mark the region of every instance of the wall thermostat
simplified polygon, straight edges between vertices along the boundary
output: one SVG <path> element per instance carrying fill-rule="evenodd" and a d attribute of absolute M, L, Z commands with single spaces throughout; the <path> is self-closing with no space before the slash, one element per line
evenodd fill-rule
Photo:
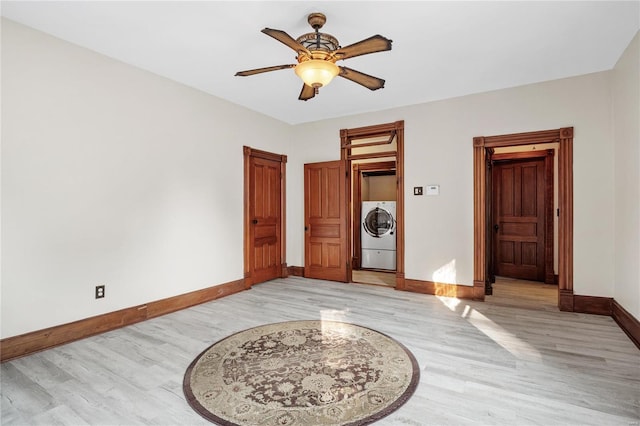
<path fill-rule="evenodd" d="M 426 195 L 439 195 L 439 185 L 428 185 L 426 188 Z"/>

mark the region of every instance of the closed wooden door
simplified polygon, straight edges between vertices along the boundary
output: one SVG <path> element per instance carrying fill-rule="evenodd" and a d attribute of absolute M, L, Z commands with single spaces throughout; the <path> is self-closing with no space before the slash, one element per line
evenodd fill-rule
<path fill-rule="evenodd" d="M 304 273 L 305 277 L 347 282 L 348 264 L 348 254 L 347 221 L 348 215 L 346 199 L 346 186 L 349 181 L 345 161 L 339 161 L 305 164 L 304 168 L 305 224 L 305 264 Z"/>
<path fill-rule="evenodd" d="M 519 161 L 494 162 L 493 167 L 494 239 L 494 270 L 496 275 L 513 278 L 540 281 L 545 281 L 545 159 Z"/>
<path fill-rule="evenodd" d="M 282 265 L 281 250 L 281 179 L 281 161 L 253 156 L 249 156 L 249 163 L 249 250 L 249 272 L 251 284 L 267 281 L 281 276 Z"/>

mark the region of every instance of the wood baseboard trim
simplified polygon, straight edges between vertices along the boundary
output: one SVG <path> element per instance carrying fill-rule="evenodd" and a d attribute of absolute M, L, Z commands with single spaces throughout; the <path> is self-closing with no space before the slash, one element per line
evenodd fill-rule
<path fill-rule="evenodd" d="M 612 305 L 613 299 L 606 297 L 589 296 L 577 295 L 573 295 L 573 312 L 601 315 L 610 316 L 612 315 Z"/>
<path fill-rule="evenodd" d="M 613 300 L 612 305 L 612 312 L 611 316 L 637 347 L 640 349 L 640 321 L 623 308 L 617 301 Z"/>
<path fill-rule="evenodd" d="M 170 313 L 224 297 L 245 290 L 244 279 L 234 281 L 215 286 L 152 302 L 146 304 L 148 314 L 146 319 L 152 318 Z"/>
<path fill-rule="evenodd" d="M 244 279 L 231 282 L 136 306 L 36 331 L 0 340 L 0 362 L 3 362 L 85 338 L 190 307 L 236 293 L 245 290 Z"/>
<path fill-rule="evenodd" d="M 486 285 L 484 281 L 480 281 L 474 280 L 473 283 L 473 300 L 484 301 L 485 299 L 485 293 L 486 293 L 485 289 Z"/>
<path fill-rule="evenodd" d="M 406 291 L 406 281 L 405 274 L 402 272 L 396 272 L 396 284 L 395 289 L 397 290 Z"/>
<path fill-rule="evenodd" d="M 568 290 L 560 289 L 558 296 L 558 307 L 560 311 L 570 312 L 574 312 L 574 299 L 573 290 Z"/>
<path fill-rule="evenodd" d="M 304 277 L 304 267 L 296 266 L 289 266 L 288 269 L 288 274 L 292 276 Z"/>
<path fill-rule="evenodd" d="M 241 279 L 216 286 L 100 315 L 69 323 L 0 340 L 0 363 L 129 325 L 230 295 L 245 290 L 245 280 Z M 628 312 L 612 298 L 574 295 L 560 292 L 560 300 L 561 310 L 575 312 L 611 316 L 640 350 L 640 321 Z M 474 299 L 478 289 L 475 287 L 410 279 L 402 279 L 404 286 L 401 290 L 426 294 L 464 299 Z M 304 276 L 304 267 L 288 266 L 288 273 L 294 276 Z"/>
<path fill-rule="evenodd" d="M 407 291 L 433 295 L 448 297 L 454 297 L 462 299 L 474 299 L 475 288 L 471 286 L 466 286 L 454 284 L 436 283 L 437 282 L 409 279 L 405 278 L 402 290 Z"/>
<path fill-rule="evenodd" d="M 612 315 L 612 307 L 613 299 L 608 297 L 589 296 L 579 295 L 575 295 L 572 290 L 564 290 L 560 289 L 559 291 L 558 306 L 560 311 L 592 314 L 610 316 Z"/>

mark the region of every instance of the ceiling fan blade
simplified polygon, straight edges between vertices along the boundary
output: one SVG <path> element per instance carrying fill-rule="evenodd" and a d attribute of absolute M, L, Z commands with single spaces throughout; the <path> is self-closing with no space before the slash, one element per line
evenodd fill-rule
<path fill-rule="evenodd" d="M 311 53 L 303 45 L 299 43 L 288 34 L 286 32 L 275 29 L 265 28 L 261 30 L 264 34 L 268 35 L 286 45 L 298 53 L 303 52 L 307 54 Z"/>
<path fill-rule="evenodd" d="M 392 41 L 380 35 L 376 35 L 361 41 L 339 49 L 334 52 L 335 56 L 340 60 L 358 56 L 378 52 L 391 50 L 392 46 Z"/>
<path fill-rule="evenodd" d="M 315 88 L 312 87 L 306 84 L 303 84 L 303 87 L 301 91 L 298 99 L 306 101 L 314 97 L 315 95 Z"/>
<path fill-rule="evenodd" d="M 345 67 L 340 66 L 340 71 L 339 76 L 345 78 L 361 85 L 371 90 L 375 90 L 383 88 L 385 83 L 385 80 L 364 73 Z"/>
<path fill-rule="evenodd" d="M 297 65 L 294 64 L 286 64 L 288 65 L 283 65 L 267 67 L 249 70 L 237 72 L 234 76 L 249 76 L 261 73 L 279 70 L 293 68 Z"/>

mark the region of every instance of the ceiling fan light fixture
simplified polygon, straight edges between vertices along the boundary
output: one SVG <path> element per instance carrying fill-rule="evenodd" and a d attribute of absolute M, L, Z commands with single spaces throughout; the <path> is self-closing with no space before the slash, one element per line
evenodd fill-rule
<path fill-rule="evenodd" d="M 297 64 L 288 64 L 272 66 L 237 72 L 236 76 L 249 76 L 279 70 L 294 68 L 295 72 L 304 82 L 298 99 L 305 102 L 319 94 L 319 88 L 327 85 L 337 76 L 350 80 L 373 91 L 384 87 L 385 80 L 342 66 L 336 66 L 336 61 L 373 53 L 391 50 L 392 41 L 379 34 L 341 48 L 337 39 L 330 35 L 319 31 L 326 22 L 326 16 L 321 13 L 313 13 L 308 16 L 308 22 L 315 32 L 305 34 L 295 39 L 284 31 L 271 28 L 264 28 L 261 32 L 275 39 L 296 52 Z"/>
<path fill-rule="evenodd" d="M 295 73 L 309 86 L 315 88 L 326 86 L 339 74 L 339 67 L 332 62 L 324 60 L 311 59 L 295 65 Z"/>

